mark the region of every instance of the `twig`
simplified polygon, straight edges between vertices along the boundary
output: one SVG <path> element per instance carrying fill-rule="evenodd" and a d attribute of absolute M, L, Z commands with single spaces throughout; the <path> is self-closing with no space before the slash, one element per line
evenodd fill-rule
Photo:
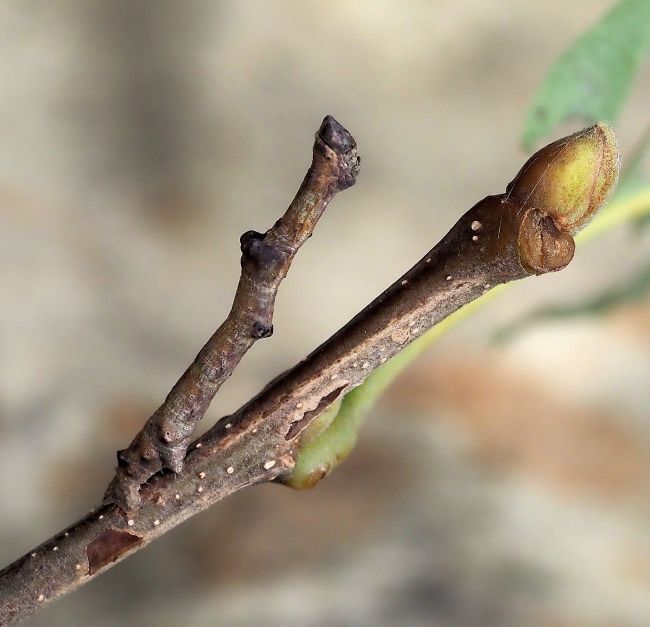
<path fill-rule="evenodd" d="M 72 591 L 191 516 L 244 487 L 289 476 L 299 450 L 301 434 L 310 421 L 348 391 L 361 383 L 372 371 L 437 322 L 497 284 L 563 268 L 573 256 L 573 239 L 556 225 L 566 222 L 573 232 L 595 212 L 614 185 L 618 168 L 616 148 L 611 131 L 599 125 L 539 151 L 508 187 L 507 195 L 489 196 L 469 210 L 422 260 L 305 360 L 275 380 L 235 414 L 222 419 L 189 449 L 183 473 L 159 472 L 140 488 L 141 508 L 131 515 L 115 505 L 104 505 L 0 572 L 0 625 L 26 617 L 51 600 Z M 574 162 L 585 169 L 584 186 L 576 185 Z M 548 199 L 562 201 L 559 210 L 548 209 Z M 569 189 L 565 184 L 569 179 L 575 184 Z"/>
<path fill-rule="evenodd" d="M 115 476 L 107 490 L 106 502 L 114 502 L 127 511 L 134 511 L 141 505 L 140 486 L 156 473 L 165 469 L 178 473 L 183 470 L 184 460 L 195 426 L 202 418 L 216 393 L 257 339 L 269 337 L 273 331 L 272 321 L 275 298 L 280 284 L 287 274 L 296 252 L 312 234 L 319 219 L 335 194 L 353 185 L 359 169 L 355 138 L 331 116 L 327 116 L 315 136 L 312 164 L 295 198 L 284 215 L 264 234 L 250 230 L 241 237 L 241 276 L 229 315 L 206 344 L 172 389 L 166 399 L 127 448 L 118 452 L 118 465 Z"/>

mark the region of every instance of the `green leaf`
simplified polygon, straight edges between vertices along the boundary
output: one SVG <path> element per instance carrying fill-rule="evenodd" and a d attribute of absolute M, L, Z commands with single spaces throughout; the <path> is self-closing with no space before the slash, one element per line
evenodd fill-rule
<path fill-rule="evenodd" d="M 525 122 L 522 140 L 526 148 L 531 148 L 537 141 L 551 133 L 558 124 L 576 117 L 588 123 L 604 120 L 614 124 L 650 40 L 650 0 L 621 0 L 595 25 L 578 39 L 552 66 L 546 78 L 535 96 Z"/>

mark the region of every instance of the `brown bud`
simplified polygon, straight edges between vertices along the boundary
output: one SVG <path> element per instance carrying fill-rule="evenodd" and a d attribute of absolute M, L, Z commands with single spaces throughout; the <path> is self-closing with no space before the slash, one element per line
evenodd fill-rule
<path fill-rule="evenodd" d="M 534 207 L 544 216 L 550 216 L 559 231 L 574 235 L 584 227 L 606 200 L 616 183 L 619 171 L 619 157 L 614 131 L 607 124 L 600 122 L 593 126 L 551 143 L 537 152 L 529 159 L 506 189 L 506 197 L 521 205 L 522 211 Z"/>
<path fill-rule="evenodd" d="M 518 240 L 520 260 L 524 268 L 537 274 L 561 270 L 572 260 L 575 249 L 575 244 L 572 236 L 557 229 L 554 222 L 549 216 L 545 216 L 534 207 L 525 211 L 521 223 Z"/>

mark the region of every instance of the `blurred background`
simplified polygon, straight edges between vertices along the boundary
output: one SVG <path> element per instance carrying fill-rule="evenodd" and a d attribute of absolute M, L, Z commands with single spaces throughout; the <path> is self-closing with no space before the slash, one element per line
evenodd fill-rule
<path fill-rule="evenodd" d="M 0 4 L 0 458 L 4 475 L 0 485 L 0 560 L 3 566 L 98 504 L 113 471 L 115 450 L 126 445 L 228 311 L 239 274 L 238 235 L 249 229 L 266 230 L 285 209 L 309 165 L 313 134 L 327 112 L 349 128 L 358 141 L 363 165 L 357 186 L 337 197 L 299 256 L 278 296 L 273 339 L 258 343 L 215 399 L 205 426 L 234 409 L 329 336 L 439 240 L 462 212 L 486 195 L 501 192 L 527 157 L 519 142 L 525 112 L 553 60 L 613 4 L 608 0 L 534 3 L 513 0 L 372 2 L 153 0 L 22 2 Z M 565 272 L 524 281 L 450 333 L 401 376 L 369 417 L 357 450 L 330 478 L 308 493 L 268 485 L 245 491 L 214 507 L 23 624 L 309 626 L 388 625 L 485 626 L 650 626 L 650 299 L 644 295 L 601 316 L 564 318 L 527 327 L 505 344 L 494 344 L 494 333 L 541 305 L 576 302 L 633 276 L 650 253 L 650 235 L 619 228 L 581 249 Z M 648 121 L 650 65 L 645 61 L 616 128 L 624 155 Z"/>

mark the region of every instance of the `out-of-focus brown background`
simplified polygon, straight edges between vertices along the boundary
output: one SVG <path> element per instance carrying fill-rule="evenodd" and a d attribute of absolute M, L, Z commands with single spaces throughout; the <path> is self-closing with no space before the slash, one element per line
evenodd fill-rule
<path fill-rule="evenodd" d="M 111 475 L 115 450 L 127 443 L 227 311 L 238 276 L 238 236 L 247 229 L 265 230 L 287 206 L 308 164 L 313 134 L 326 112 L 335 115 L 357 138 L 363 159 L 358 185 L 336 198 L 309 244 L 301 251 L 279 295 L 274 338 L 257 344 L 214 402 L 208 422 L 231 411 L 338 328 L 438 240 L 461 212 L 485 195 L 500 192 L 526 158 L 518 143 L 525 110 L 552 60 L 611 5 L 608 0 L 532 3 L 513 0 L 377 2 L 33 1 L 0 4 L 0 551 L 3 566 L 95 505 Z M 630 275 L 650 250 L 650 240 L 620 229 L 579 252 L 573 264 L 560 274 L 525 281 L 444 339 L 400 379 L 373 412 L 356 453 L 330 478 L 308 494 L 265 485 L 230 498 L 30 620 L 24 625 L 226 625 L 647 626 L 650 622 L 650 302 L 637 302 L 604 317 L 543 324 L 498 349 L 489 341 L 495 330 L 541 303 L 573 301 Z M 650 85 L 647 63 L 616 129 L 624 153 L 647 121 Z"/>

